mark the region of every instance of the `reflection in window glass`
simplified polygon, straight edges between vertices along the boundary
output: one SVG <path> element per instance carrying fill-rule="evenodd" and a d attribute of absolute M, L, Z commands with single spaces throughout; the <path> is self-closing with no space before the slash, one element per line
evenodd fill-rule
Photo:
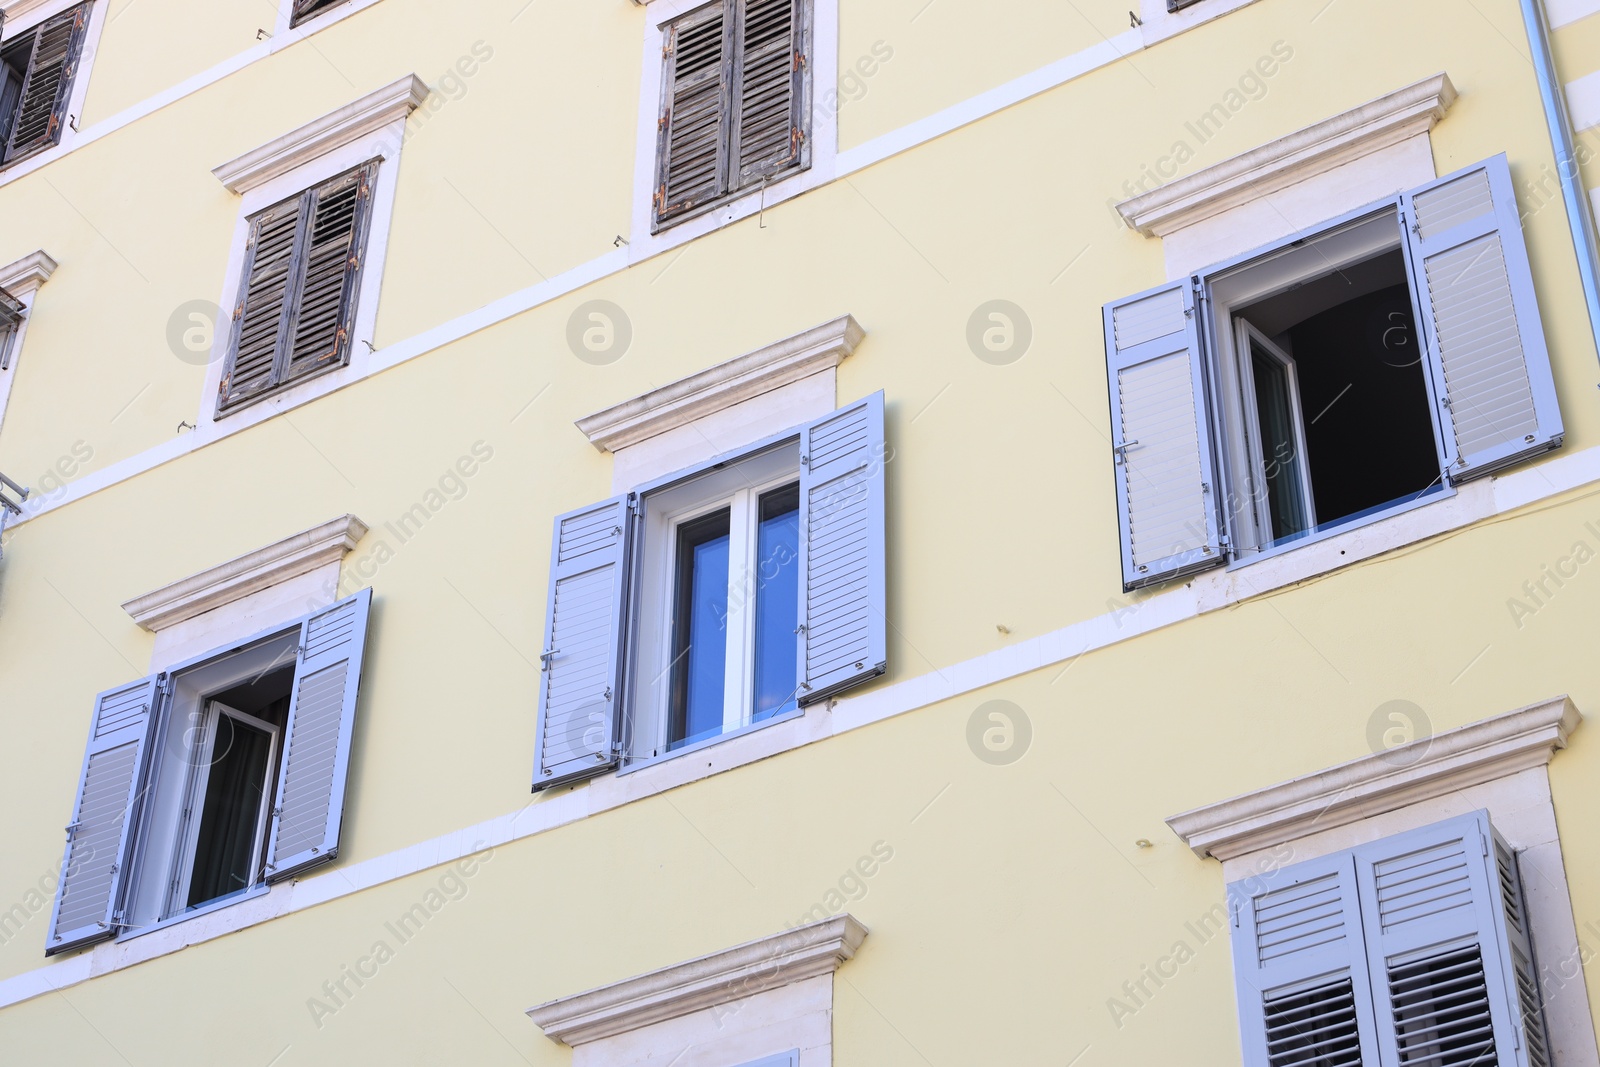
<path fill-rule="evenodd" d="M 678 535 L 673 632 L 672 686 L 667 747 L 674 748 L 720 733 L 723 727 L 727 642 L 726 625 L 728 608 L 730 511 L 726 508 L 679 526 Z"/>
<path fill-rule="evenodd" d="M 224 711 L 215 718 L 216 733 L 207 780 L 187 906 L 191 908 L 253 885 L 266 797 L 270 785 L 267 779 L 274 741 L 272 734 Z"/>
<path fill-rule="evenodd" d="M 797 638 L 799 571 L 798 483 L 762 495 L 759 505 L 756 570 L 754 706 L 751 721 L 758 721 L 795 707 L 797 679 Z"/>

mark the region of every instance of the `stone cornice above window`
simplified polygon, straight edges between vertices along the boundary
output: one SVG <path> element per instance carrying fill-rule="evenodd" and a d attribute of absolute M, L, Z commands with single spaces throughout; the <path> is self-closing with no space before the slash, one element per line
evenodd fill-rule
<path fill-rule="evenodd" d="M 16 296 L 34 292 L 49 279 L 58 267 L 57 261 L 43 250 L 38 250 L 10 264 L 0 268 L 0 289 L 4 289 Z"/>
<path fill-rule="evenodd" d="M 1548 763 L 1583 719 L 1568 697 L 1560 697 L 1402 745 L 1319 772 L 1168 818 L 1166 823 L 1200 858 L 1228 859 L 1273 846 Z"/>
<path fill-rule="evenodd" d="M 212 173 L 233 193 L 242 194 L 270 180 L 409 116 L 429 95 L 429 86 L 413 73 L 337 110 L 215 168 Z"/>
<path fill-rule="evenodd" d="M 12 0 L 12 2 L 0 4 L 0 15 L 4 16 L 4 21 L 8 23 L 16 21 L 37 10 L 50 6 L 54 0 Z"/>
<path fill-rule="evenodd" d="M 528 1009 L 526 1013 L 551 1039 L 573 1046 L 624 1033 L 655 1023 L 833 972 L 854 956 L 869 931 L 851 915 L 844 914 Z"/>
<path fill-rule="evenodd" d="M 341 559 L 367 534 L 368 526 L 354 515 L 348 514 L 125 602 L 122 607 L 143 629 L 158 631 Z"/>
<path fill-rule="evenodd" d="M 612 452 L 689 423 L 740 402 L 834 367 L 853 352 L 866 333 L 852 316 L 846 315 L 778 342 L 701 371 L 578 420 L 576 424 L 596 448 Z"/>
<path fill-rule="evenodd" d="M 1447 74 L 1440 73 L 1333 117 L 1117 204 L 1118 210 L 1129 226 L 1148 236 L 1162 237 L 1226 210 L 1257 199 L 1430 130 L 1444 115 L 1458 95 Z"/>

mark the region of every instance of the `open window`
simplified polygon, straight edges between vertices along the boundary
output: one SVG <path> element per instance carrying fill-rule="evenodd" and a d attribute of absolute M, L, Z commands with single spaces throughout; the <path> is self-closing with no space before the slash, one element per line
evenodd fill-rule
<path fill-rule="evenodd" d="M 1561 445 L 1563 430 L 1507 162 L 1502 155 L 1309 233 L 1105 307 L 1105 323 L 1125 589 L 1172 579 L 1226 562 L 1243 562 L 1447 495 L 1455 485 Z"/>
<path fill-rule="evenodd" d="M 101 695 L 96 706 L 47 947 L 48 955 L 113 937 L 130 936 L 264 892 L 269 884 L 330 860 L 337 854 L 345 783 L 371 595 L 369 590 L 234 647 L 216 651 Z"/>
<path fill-rule="evenodd" d="M 579 779 L 623 763 L 631 765 L 689 750 L 797 714 L 802 707 L 881 675 L 887 666 L 884 606 L 883 396 L 879 393 L 752 448 L 556 519 L 546 644 L 542 659 L 535 790 Z"/>

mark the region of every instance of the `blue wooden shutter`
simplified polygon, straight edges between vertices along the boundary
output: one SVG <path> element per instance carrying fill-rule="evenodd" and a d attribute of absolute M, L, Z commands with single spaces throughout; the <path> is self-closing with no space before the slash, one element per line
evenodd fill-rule
<path fill-rule="evenodd" d="M 1186 281 L 1172 283 L 1104 306 L 1104 316 L 1114 460 L 1125 591 L 1175 578 L 1224 562 L 1199 320 L 1192 284 Z"/>
<path fill-rule="evenodd" d="M 286 723 L 268 851 L 266 881 L 277 881 L 334 858 L 338 851 L 345 788 L 372 592 L 367 589 L 303 620 L 290 709 Z"/>
<path fill-rule="evenodd" d="M 1563 428 L 1507 159 L 1502 154 L 1410 192 L 1402 200 L 1408 249 L 1435 395 L 1438 399 L 1449 477 L 1456 482 L 1486 474 L 1526 456 L 1560 446 Z"/>
<path fill-rule="evenodd" d="M 98 695 L 71 823 L 67 830 L 67 845 L 46 946 L 47 956 L 115 936 L 139 801 L 143 793 L 148 741 L 159 695 L 158 676 L 151 676 Z"/>
<path fill-rule="evenodd" d="M 542 654 L 533 789 L 538 790 L 588 777 L 614 766 L 624 667 L 623 644 L 627 604 L 626 585 L 633 512 L 627 494 L 556 518 L 546 624 L 547 643 Z"/>
<path fill-rule="evenodd" d="M 1373 1010 L 1353 860 L 1349 853 L 1339 853 L 1244 879 L 1228 886 L 1229 912 L 1245 1067 L 1359 1067 L 1378 1064 Z"/>
<path fill-rule="evenodd" d="M 806 704 L 837 693 L 886 671 L 885 466 L 889 458 L 884 432 L 883 395 L 880 391 L 802 429 L 799 519 L 800 536 L 799 703 Z"/>
<path fill-rule="evenodd" d="M 1494 1063 L 1504 1067 L 1548 1067 L 1549 1059 L 1539 1013 L 1521 896 L 1509 850 L 1504 851 L 1507 867 L 1500 867 L 1500 848 L 1485 812 L 1480 811 L 1359 847 L 1353 851 L 1362 903 L 1379 1036 L 1380 1061 L 1386 1067 L 1422 1062 L 1447 1067 Z"/>

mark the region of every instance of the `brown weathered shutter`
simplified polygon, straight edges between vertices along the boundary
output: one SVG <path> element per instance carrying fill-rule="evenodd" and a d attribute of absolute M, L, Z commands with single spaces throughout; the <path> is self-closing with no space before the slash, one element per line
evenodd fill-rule
<path fill-rule="evenodd" d="M 689 211 L 727 191 L 728 141 L 726 130 L 732 74 L 731 14 L 727 0 L 717 0 L 677 20 L 668 28 L 664 59 L 663 110 L 659 120 L 658 187 L 654 195 L 658 223 Z"/>
<path fill-rule="evenodd" d="M 240 297 L 233 314 L 234 324 L 230 364 L 220 384 L 220 407 L 226 409 L 257 395 L 273 385 L 275 368 L 291 305 L 290 295 L 295 263 L 295 251 L 306 197 L 302 195 L 263 211 L 252 220 Z"/>
<path fill-rule="evenodd" d="M 4 153 L 4 161 L 9 162 L 59 143 L 74 75 L 87 27 L 88 4 L 82 4 L 45 22 L 36 32 L 16 111 L 16 117 Z"/>
<path fill-rule="evenodd" d="M 804 125 L 805 70 L 804 23 L 808 0 L 745 0 L 738 22 L 738 55 L 735 72 L 734 114 L 732 128 L 733 189 L 756 184 L 801 161 L 806 135 Z"/>
<path fill-rule="evenodd" d="M 312 191 L 299 290 L 285 380 L 297 378 L 333 364 L 342 363 L 347 353 L 371 197 L 371 185 L 378 166 L 374 161 Z"/>

